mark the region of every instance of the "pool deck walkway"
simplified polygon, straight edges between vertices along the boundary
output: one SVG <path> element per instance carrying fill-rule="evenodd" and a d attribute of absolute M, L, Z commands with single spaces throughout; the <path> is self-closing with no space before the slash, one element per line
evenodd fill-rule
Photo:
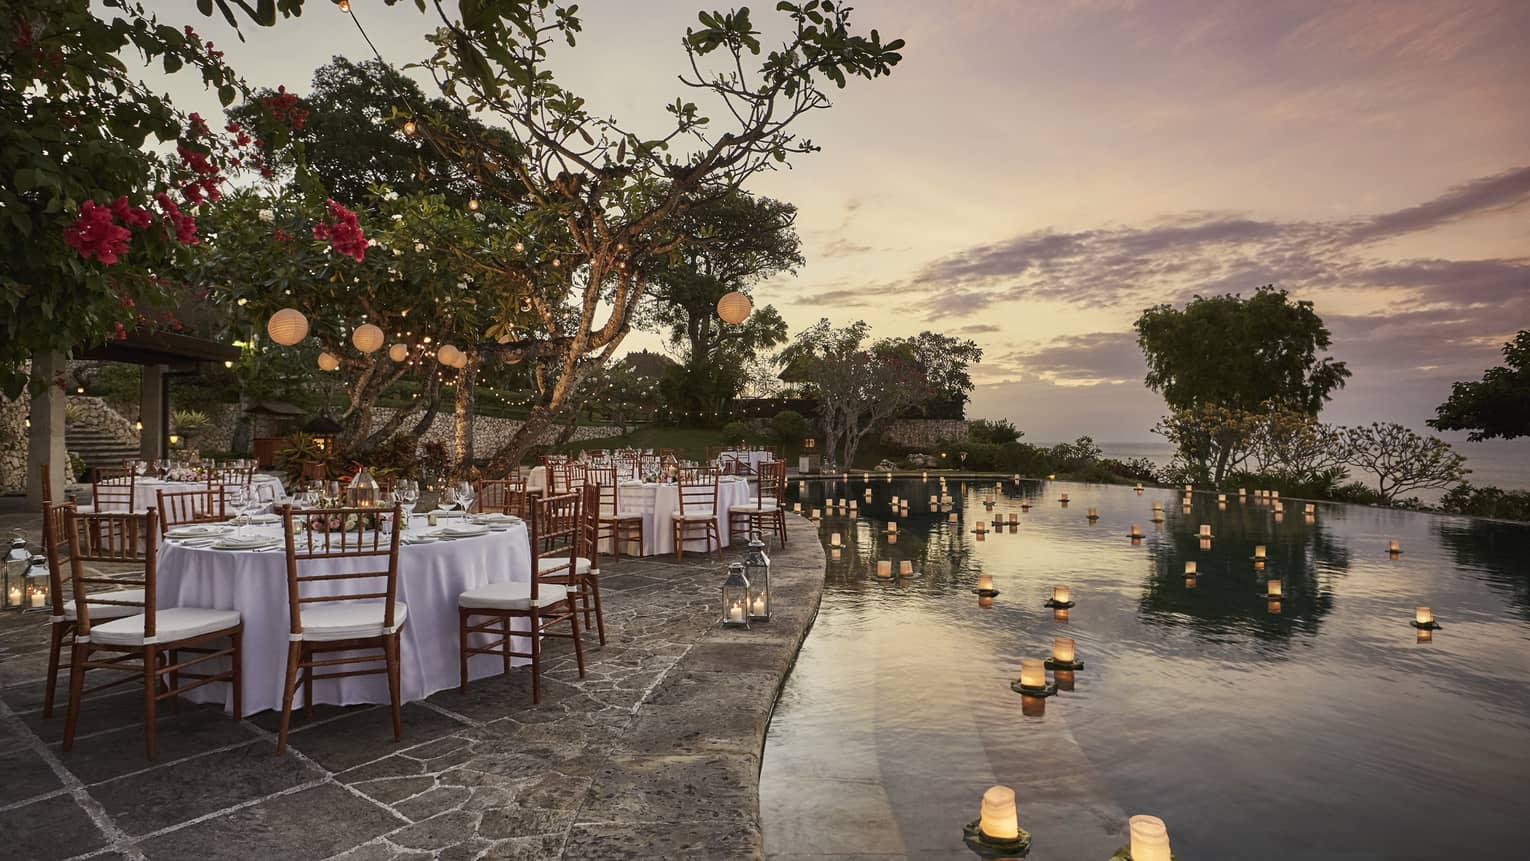
<path fill-rule="evenodd" d="M 528 669 L 473 682 L 464 696 L 453 689 L 405 706 L 403 742 L 393 742 L 385 706 L 318 707 L 313 722 L 296 717 L 288 756 L 274 756 L 275 713 L 235 722 L 213 706 L 184 705 L 158 722 L 160 757 L 152 763 L 143 757 L 141 691 L 129 684 L 86 700 L 74 751 L 59 750 L 64 710 L 45 721 L 41 714 L 48 614 L 0 614 L 0 855 L 29 859 L 310 858 L 366 859 L 747 858 L 763 856 L 758 780 L 765 733 L 778 692 L 815 617 L 823 588 L 824 556 L 811 523 L 793 516 L 787 546 L 772 551 L 774 618 L 747 631 L 717 628 L 724 563 L 696 554 L 622 561 L 601 566 L 609 645 L 602 649 L 586 638 L 587 677 L 580 681 L 566 640 L 550 645 L 541 706 L 531 706 Z M 25 528 L 37 539 L 37 515 L 0 515 L 0 529 Z"/>

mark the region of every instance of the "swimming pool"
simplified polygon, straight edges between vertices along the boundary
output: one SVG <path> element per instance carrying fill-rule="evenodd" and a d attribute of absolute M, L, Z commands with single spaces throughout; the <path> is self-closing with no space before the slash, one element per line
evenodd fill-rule
<path fill-rule="evenodd" d="M 1033 834 L 1032 859 L 1105 859 L 1126 841 L 1125 816 L 1143 812 L 1164 818 L 1180 859 L 1422 859 L 1519 857 L 1530 831 L 1530 526 L 1322 503 L 1308 519 L 1301 502 L 1288 500 L 1279 524 L 1269 503 L 1197 493 L 1187 515 L 1175 490 L 1033 481 L 949 480 L 950 511 L 929 504 L 940 488 L 933 477 L 792 483 L 806 509 L 834 496 L 857 501 L 857 511 L 824 516 L 818 527 L 826 546 L 837 532 L 843 548 L 829 561 L 821 612 L 783 692 L 770 728 L 761 775 L 762 812 L 768 853 L 970 858 L 960 827 L 976 817 L 983 789 L 998 782 L 1016 789 L 1021 825 Z M 1073 637 L 1083 666 L 1055 697 L 1024 701 L 1010 689 L 1023 657 L 1047 658 L 1056 636 Z M 1062 622 L 1043 604 L 1054 584 L 1069 585 L 1075 605 Z M 1425 642 L 1410 624 L 1416 605 L 1429 605 L 1443 627 Z M 991 574 L 1000 593 L 986 609 L 972 592 L 980 573 Z M 995 531 L 992 518 L 1013 513 L 1022 525 Z M 909 499 L 908 515 L 893 517 L 892 496 Z M 1267 599 L 1271 576 L 1285 597 L 1275 606 Z M 892 562 L 893 578 L 877 579 L 878 560 Z M 1214 534 L 1206 550 L 1196 535 L 1203 522 Z M 1163 505 L 1165 523 L 1151 524 L 1152 503 Z M 1260 543 L 1268 549 L 1263 571 L 1252 560 Z M 1139 543 L 1127 538 L 1133 522 L 1146 534 Z M 1184 575 L 1187 560 L 1199 569 L 1192 585 Z M 896 576 L 905 559 L 916 576 Z"/>

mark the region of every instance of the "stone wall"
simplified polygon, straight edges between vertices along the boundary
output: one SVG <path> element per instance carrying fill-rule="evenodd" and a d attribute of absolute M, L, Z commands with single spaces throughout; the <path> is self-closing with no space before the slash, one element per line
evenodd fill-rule
<path fill-rule="evenodd" d="M 29 411 L 28 401 L 24 396 L 13 401 L 0 396 L 0 492 L 25 490 L 27 451 L 25 420 Z"/>
<path fill-rule="evenodd" d="M 915 449 L 933 447 L 941 441 L 965 439 L 968 433 L 968 422 L 964 420 L 930 419 L 901 419 L 891 424 L 882 436 L 885 441 Z"/>
<path fill-rule="evenodd" d="M 140 435 L 132 421 L 123 416 L 110 406 L 100 397 L 77 395 L 69 395 L 67 399 L 67 409 L 77 414 L 74 425 L 109 435 L 120 442 L 135 446 L 139 445 Z"/>
<path fill-rule="evenodd" d="M 520 420 L 481 416 L 475 416 L 474 420 L 474 452 L 476 457 L 485 457 L 509 440 L 524 423 Z M 449 412 L 438 413 L 428 430 L 421 436 L 420 442 L 438 442 L 450 450 L 453 445 L 456 425 L 455 416 Z M 616 436 L 620 435 L 620 428 L 614 426 L 582 425 L 574 432 L 573 441 L 578 441 Z M 390 408 L 377 408 L 373 410 L 373 426 L 380 426 L 393 416 L 394 410 Z M 555 441 L 561 428 L 550 427 L 537 444 L 549 444 Z M 413 426 L 413 421 L 406 419 L 403 423 L 405 430 Z"/>

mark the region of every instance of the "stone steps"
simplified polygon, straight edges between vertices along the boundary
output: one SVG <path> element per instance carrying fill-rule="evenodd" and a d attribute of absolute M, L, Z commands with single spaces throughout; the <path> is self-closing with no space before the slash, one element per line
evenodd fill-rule
<path fill-rule="evenodd" d="M 86 427 L 68 426 L 66 430 L 66 448 L 77 455 L 90 467 L 120 467 L 124 460 L 138 457 L 140 450 L 138 445 L 122 441 L 114 435 Z"/>

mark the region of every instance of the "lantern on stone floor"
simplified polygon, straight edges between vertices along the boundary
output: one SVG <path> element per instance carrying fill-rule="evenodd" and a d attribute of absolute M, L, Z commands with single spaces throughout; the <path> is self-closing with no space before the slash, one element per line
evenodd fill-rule
<path fill-rule="evenodd" d="M 19 529 L 14 531 L 14 536 L 4 558 L 3 568 L 0 568 L 0 609 L 20 608 L 25 602 L 25 575 L 30 563 L 31 557 L 24 534 Z"/>
<path fill-rule="evenodd" d="M 347 486 L 346 497 L 349 505 L 360 507 L 371 507 L 377 505 L 379 488 L 375 479 L 367 469 L 362 468 L 352 479 Z"/>
<path fill-rule="evenodd" d="M 23 579 L 24 611 L 51 609 L 50 573 L 46 557 L 42 555 L 33 555 L 30 560 Z"/>
<path fill-rule="evenodd" d="M 739 562 L 729 564 L 727 576 L 722 587 L 723 614 L 721 620 L 722 627 L 739 628 L 749 628 L 749 618 L 750 584 L 745 574 L 744 564 Z"/>
<path fill-rule="evenodd" d="M 770 618 L 770 560 L 765 551 L 765 545 L 758 532 L 752 532 L 743 561 L 744 573 L 750 587 L 749 616 L 750 621 L 768 622 Z"/>

